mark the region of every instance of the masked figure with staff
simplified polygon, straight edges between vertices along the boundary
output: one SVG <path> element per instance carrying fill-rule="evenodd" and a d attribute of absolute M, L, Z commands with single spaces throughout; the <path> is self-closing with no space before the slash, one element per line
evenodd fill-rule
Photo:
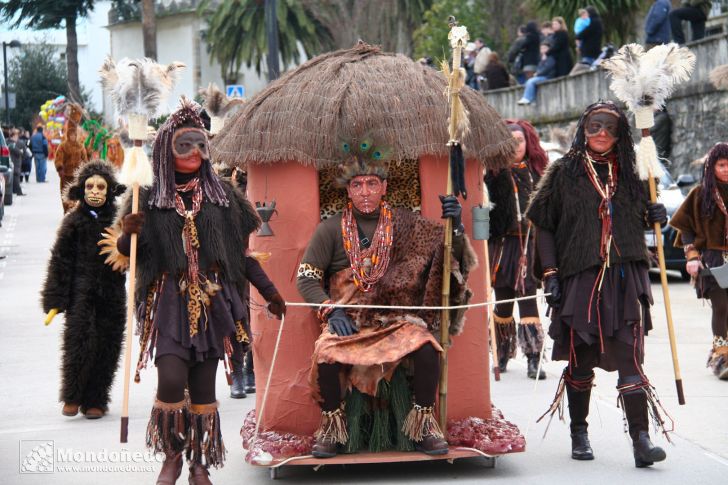
<path fill-rule="evenodd" d="M 648 273 L 649 263 L 644 233 L 649 224 L 666 222 L 666 212 L 663 205 L 649 203 L 647 185 L 638 178 L 634 145 L 626 115 L 612 102 L 598 102 L 588 107 L 579 120 L 576 135 L 569 152 L 547 169 L 527 210 L 527 216 L 536 228 L 537 248 L 543 269 L 544 289 L 552 312 L 549 334 L 554 340 L 553 359 L 568 361 L 550 411 L 552 415 L 560 411 L 564 392 L 568 399 L 572 444 L 572 458 L 578 460 L 594 460 L 587 432 L 587 420 L 595 367 L 618 372 L 619 400 L 633 444 L 636 467 L 644 467 L 665 459 L 665 452 L 651 443 L 649 435 L 649 414 L 653 415 L 657 424 L 664 425 L 659 402 L 642 367 L 644 356 L 644 338 L 652 327 L 649 309 L 652 297 Z"/>

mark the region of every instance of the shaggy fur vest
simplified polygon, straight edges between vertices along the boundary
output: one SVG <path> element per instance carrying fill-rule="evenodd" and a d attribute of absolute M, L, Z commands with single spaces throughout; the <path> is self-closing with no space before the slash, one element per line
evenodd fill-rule
<path fill-rule="evenodd" d="M 228 207 L 219 206 L 204 200 L 195 221 L 200 242 L 199 254 L 200 270 L 216 269 L 223 280 L 236 286 L 241 293 L 246 285 L 245 267 L 245 257 L 250 233 L 259 227 L 260 221 L 255 210 L 240 191 L 236 190 L 229 182 L 221 181 L 229 202 Z M 136 298 L 139 303 L 145 301 L 148 287 L 165 272 L 176 278 L 186 272 L 188 263 L 183 247 L 182 234 L 184 219 L 173 209 L 159 209 L 149 206 L 148 202 L 150 193 L 149 189 L 141 189 L 140 194 L 140 206 L 145 214 L 145 222 L 138 239 L 138 253 L 136 291 Z M 118 219 L 131 212 L 131 199 L 128 193 Z"/>
<path fill-rule="evenodd" d="M 555 237 L 557 262 L 561 278 L 565 278 L 602 264 L 600 256 L 600 244 L 602 225 L 599 215 L 600 197 L 588 177 L 580 161 L 563 158 L 549 165 L 534 194 L 527 211 L 527 217 L 540 229 L 552 232 Z M 611 250 L 611 263 L 616 264 L 636 261 L 649 262 L 644 233 L 646 228 L 645 218 L 648 199 L 646 190 L 636 199 L 622 182 L 625 171 L 633 168 L 620 166 L 620 178 L 612 200 L 613 242 Z"/>
<path fill-rule="evenodd" d="M 706 217 L 702 210 L 702 186 L 697 186 L 691 190 L 688 196 L 670 220 L 670 225 L 681 231 L 690 232 L 695 236 L 694 243 L 696 249 L 701 250 L 711 249 L 715 250 L 728 251 L 725 239 L 725 217 L 718 207 L 715 207 L 712 217 Z M 723 200 L 728 204 L 728 185 L 718 185 Z M 676 241 L 676 247 L 682 247 L 683 243 L 680 233 Z"/>
<path fill-rule="evenodd" d="M 539 174 L 529 168 L 533 182 L 532 186 L 529 181 L 526 169 L 505 169 L 494 175 L 489 172 L 484 178 L 493 207 L 490 212 L 490 235 L 492 239 L 498 239 L 509 233 L 517 233 L 517 209 L 510 172 L 514 171 L 514 179 L 518 187 L 521 211 L 525 213 L 532 192 L 540 179 Z"/>

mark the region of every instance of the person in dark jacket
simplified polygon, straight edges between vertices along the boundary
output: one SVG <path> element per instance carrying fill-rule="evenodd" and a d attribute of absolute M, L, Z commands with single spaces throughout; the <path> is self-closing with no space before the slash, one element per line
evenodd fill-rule
<path fill-rule="evenodd" d="M 30 150 L 30 135 L 28 131 L 24 130 L 20 137 L 20 139 L 23 143 L 27 149 L 24 154 L 22 163 L 21 174 L 24 178 L 25 182 L 28 182 L 32 168 L 32 154 Z"/>
<path fill-rule="evenodd" d="M 47 159 L 49 152 L 48 142 L 43 133 L 43 125 L 38 125 L 35 133 L 30 140 L 30 146 L 36 165 L 36 182 L 41 183 L 46 183 Z"/>
<path fill-rule="evenodd" d="M 534 76 L 538 67 L 539 59 L 539 50 L 540 34 L 537 22 L 530 22 L 526 26 L 519 27 L 519 35 L 510 48 L 508 52 L 508 61 L 512 68 L 512 72 L 520 84 L 524 84 L 526 80 Z"/>
<path fill-rule="evenodd" d="M 705 24 L 713 3 L 709 0 L 682 0 L 681 7 L 673 10 L 669 14 L 669 18 L 673 41 L 681 45 L 685 44 L 686 40 L 682 27 L 682 20 L 689 21 L 691 25 L 692 35 L 692 41 L 696 41 L 702 39 L 705 35 Z"/>
<path fill-rule="evenodd" d="M 553 56 L 556 62 L 556 68 L 555 77 L 568 75 L 573 66 L 573 59 L 570 51 L 568 30 L 565 21 L 562 17 L 554 17 L 551 23 L 553 32 L 550 37 L 549 41 L 551 46 L 547 54 Z"/>
<path fill-rule="evenodd" d="M 548 53 L 551 46 L 546 42 L 542 43 L 540 48 L 541 52 L 541 61 L 539 62 L 538 69 L 535 76 L 527 80 L 523 96 L 518 102 L 519 105 L 525 105 L 533 103 L 536 98 L 536 93 L 537 85 L 547 80 L 554 78 L 556 73 L 556 61 L 554 57 Z"/>
<path fill-rule="evenodd" d="M 654 116 L 655 122 L 654 126 L 650 129 L 650 133 L 656 145 L 658 155 L 660 159 L 669 160 L 671 155 L 672 144 L 671 140 L 672 128 L 672 120 L 665 107 L 660 110 L 655 112 Z"/>
<path fill-rule="evenodd" d="M 10 133 L 10 137 L 8 141 L 8 146 L 11 160 L 13 164 L 13 193 L 18 196 L 23 196 L 24 194 L 21 187 L 22 160 L 25 150 L 25 146 L 19 139 L 19 130 L 13 128 Z"/>
<path fill-rule="evenodd" d="M 491 90 L 505 88 L 510 86 L 510 76 L 506 68 L 501 62 L 497 52 L 490 52 L 488 63 L 484 71 L 484 76 L 486 81 L 484 90 Z M 483 89 L 483 85 L 481 82 L 481 89 Z"/>
<path fill-rule="evenodd" d="M 590 22 L 588 26 L 575 37 L 581 41 L 580 51 L 581 53 L 580 63 L 591 65 L 601 53 L 601 47 L 603 32 L 603 26 L 601 18 L 596 10 L 592 5 L 585 8 L 589 14 Z"/>
<path fill-rule="evenodd" d="M 645 20 L 645 47 L 648 49 L 656 45 L 669 43 L 671 34 L 669 18 L 669 14 L 671 9 L 671 5 L 669 0 L 655 0 L 648 13 Z"/>

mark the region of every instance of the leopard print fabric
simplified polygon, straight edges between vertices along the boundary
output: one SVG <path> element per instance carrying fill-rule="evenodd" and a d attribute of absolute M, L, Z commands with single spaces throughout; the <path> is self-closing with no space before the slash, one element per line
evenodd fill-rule
<path fill-rule="evenodd" d="M 398 162 L 392 161 L 388 165 L 387 193 L 385 197 L 391 207 L 396 208 L 400 207 L 409 209 L 415 212 L 421 212 L 421 187 L 419 177 L 418 160 L 403 160 Z M 338 189 L 334 182 L 338 168 L 334 166 L 319 170 L 320 216 L 321 221 L 343 211 L 347 202 L 347 197 L 345 189 Z"/>

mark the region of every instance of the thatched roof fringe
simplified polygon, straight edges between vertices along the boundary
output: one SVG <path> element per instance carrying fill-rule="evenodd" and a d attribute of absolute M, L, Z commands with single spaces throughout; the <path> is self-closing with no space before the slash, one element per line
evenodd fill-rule
<path fill-rule="evenodd" d="M 291 160 L 322 166 L 340 162 L 342 155 L 340 148 L 342 139 L 352 139 L 366 135 L 391 148 L 394 159 L 416 159 L 423 155 L 447 155 L 447 130 L 448 104 L 445 96 L 446 80 L 440 73 L 420 65 L 401 55 L 383 53 L 376 47 L 360 44 L 353 48 L 324 54 L 308 61 L 296 69 L 287 73 L 255 97 L 227 124 L 226 129 L 215 138 L 212 145 L 213 155 L 227 163 L 239 165 L 269 163 Z M 479 93 L 466 88 L 461 94 L 464 104 L 470 113 L 470 131 L 463 140 L 466 158 L 479 160 L 491 168 L 505 167 L 509 162 L 515 147 L 512 137 L 498 114 Z"/>

